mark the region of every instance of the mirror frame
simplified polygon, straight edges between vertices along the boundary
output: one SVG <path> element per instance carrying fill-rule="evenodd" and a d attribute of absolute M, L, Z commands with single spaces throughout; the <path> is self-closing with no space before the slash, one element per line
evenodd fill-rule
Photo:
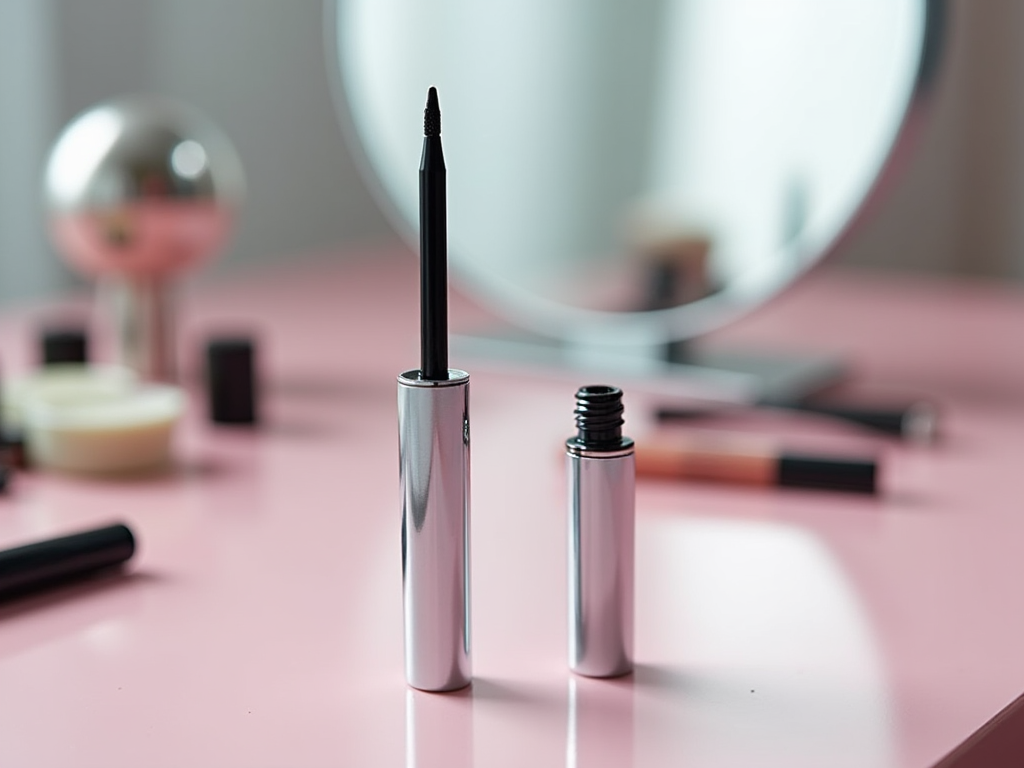
<path fill-rule="evenodd" d="M 550 339 L 585 345 L 615 348 L 655 347 L 678 341 L 686 341 L 721 328 L 770 301 L 803 276 L 835 255 L 864 225 L 899 176 L 915 146 L 928 113 L 945 48 L 950 10 L 950 0 L 921 0 L 923 18 L 917 70 L 891 145 L 882 157 L 878 173 L 845 222 L 818 253 L 799 268 L 739 302 L 725 292 L 672 308 L 635 312 L 615 312 L 572 307 L 505 283 L 500 286 L 461 267 L 459 258 L 448 258 L 452 276 L 469 294 L 515 326 Z M 340 69 L 340 50 L 337 32 L 341 5 L 352 0 L 324 0 L 324 44 L 331 90 L 344 139 L 368 189 L 395 230 L 414 248 L 419 244 L 416 224 L 404 216 L 376 172 L 360 136 Z"/>

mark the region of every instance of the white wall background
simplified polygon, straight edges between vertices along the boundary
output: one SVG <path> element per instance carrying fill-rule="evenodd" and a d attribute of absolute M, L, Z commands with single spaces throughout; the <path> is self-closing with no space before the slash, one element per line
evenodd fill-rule
<path fill-rule="evenodd" d="M 203 109 L 228 132 L 241 152 L 251 191 L 235 241 L 223 264 L 264 261 L 350 242 L 392 237 L 391 230 L 361 182 L 342 139 L 331 100 L 323 44 L 322 0 L 1 0 L 0 5 L 0 302 L 59 290 L 72 280 L 45 241 L 39 186 L 44 154 L 64 123 L 95 102 L 129 92 L 152 91 L 177 96 Z M 931 120 L 925 127 L 919 149 L 877 213 L 839 255 L 847 262 L 905 269 L 972 273 L 1024 279 L 1024 72 L 1024 3 L 1019 0 L 952 0 L 951 41 Z"/>
<path fill-rule="evenodd" d="M 42 213 L 39 185 L 40 167 L 59 120 L 58 98 L 52 84 L 56 81 L 56 65 L 51 54 L 56 46 L 51 3 L 46 0 L 1 0 L 0 5 L 0 302 L 13 296 L 41 294 L 59 286 L 65 281 L 64 272 L 47 248 L 41 225 Z"/>

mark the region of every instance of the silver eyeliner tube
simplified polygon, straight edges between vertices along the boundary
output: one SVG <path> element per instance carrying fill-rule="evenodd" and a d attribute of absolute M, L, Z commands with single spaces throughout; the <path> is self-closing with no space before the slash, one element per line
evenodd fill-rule
<path fill-rule="evenodd" d="M 409 686 L 426 691 L 448 691 L 463 688 L 471 682 L 469 569 L 470 455 L 469 408 L 469 374 L 452 368 L 446 381 L 422 381 L 418 370 L 404 372 L 398 378 L 398 403 L 401 495 L 405 657 L 406 678 Z"/>
<path fill-rule="evenodd" d="M 612 677 L 630 673 L 633 667 L 635 501 L 635 461 L 633 440 L 621 436 L 621 391 L 611 387 L 584 387 L 577 395 L 577 420 L 581 434 L 567 441 L 569 550 L 569 665 L 573 672 L 592 677 Z M 599 431 L 606 439 L 596 439 L 585 423 L 588 406 L 592 417 L 595 409 L 603 419 L 602 408 L 611 407 L 617 423 L 613 429 L 607 429 L 607 420 Z M 610 393 L 611 404 L 600 400 Z"/>

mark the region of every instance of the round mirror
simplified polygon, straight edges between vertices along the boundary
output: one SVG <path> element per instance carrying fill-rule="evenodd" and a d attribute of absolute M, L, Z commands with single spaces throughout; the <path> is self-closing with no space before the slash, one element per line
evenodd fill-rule
<path fill-rule="evenodd" d="M 427 4 L 413 0 L 340 0 L 332 6 L 341 111 L 371 180 L 402 231 L 414 235 L 418 221 L 417 174 L 424 95 L 431 84 L 439 89 L 448 176 L 449 253 L 453 269 L 479 296 L 520 325 L 551 337 L 625 344 L 655 344 L 689 338 L 716 328 L 774 294 L 835 249 L 891 174 L 934 64 L 943 3 L 937 0 L 595 0 L 584 2 L 450 0 Z"/>

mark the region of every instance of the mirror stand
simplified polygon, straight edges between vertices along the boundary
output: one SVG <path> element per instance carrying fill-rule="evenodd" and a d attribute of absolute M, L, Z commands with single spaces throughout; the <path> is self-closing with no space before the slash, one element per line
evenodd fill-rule
<path fill-rule="evenodd" d="M 453 353 L 476 360 L 566 375 L 590 374 L 615 378 L 615 384 L 683 399 L 736 404 L 798 402 L 836 384 L 846 376 L 846 367 L 841 360 L 831 357 L 720 348 L 693 341 L 673 343 L 645 349 L 618 347 L 553 339 L 519 329 L 511 329 L 484 335 L 457 335 L 452 337 Z"/>

